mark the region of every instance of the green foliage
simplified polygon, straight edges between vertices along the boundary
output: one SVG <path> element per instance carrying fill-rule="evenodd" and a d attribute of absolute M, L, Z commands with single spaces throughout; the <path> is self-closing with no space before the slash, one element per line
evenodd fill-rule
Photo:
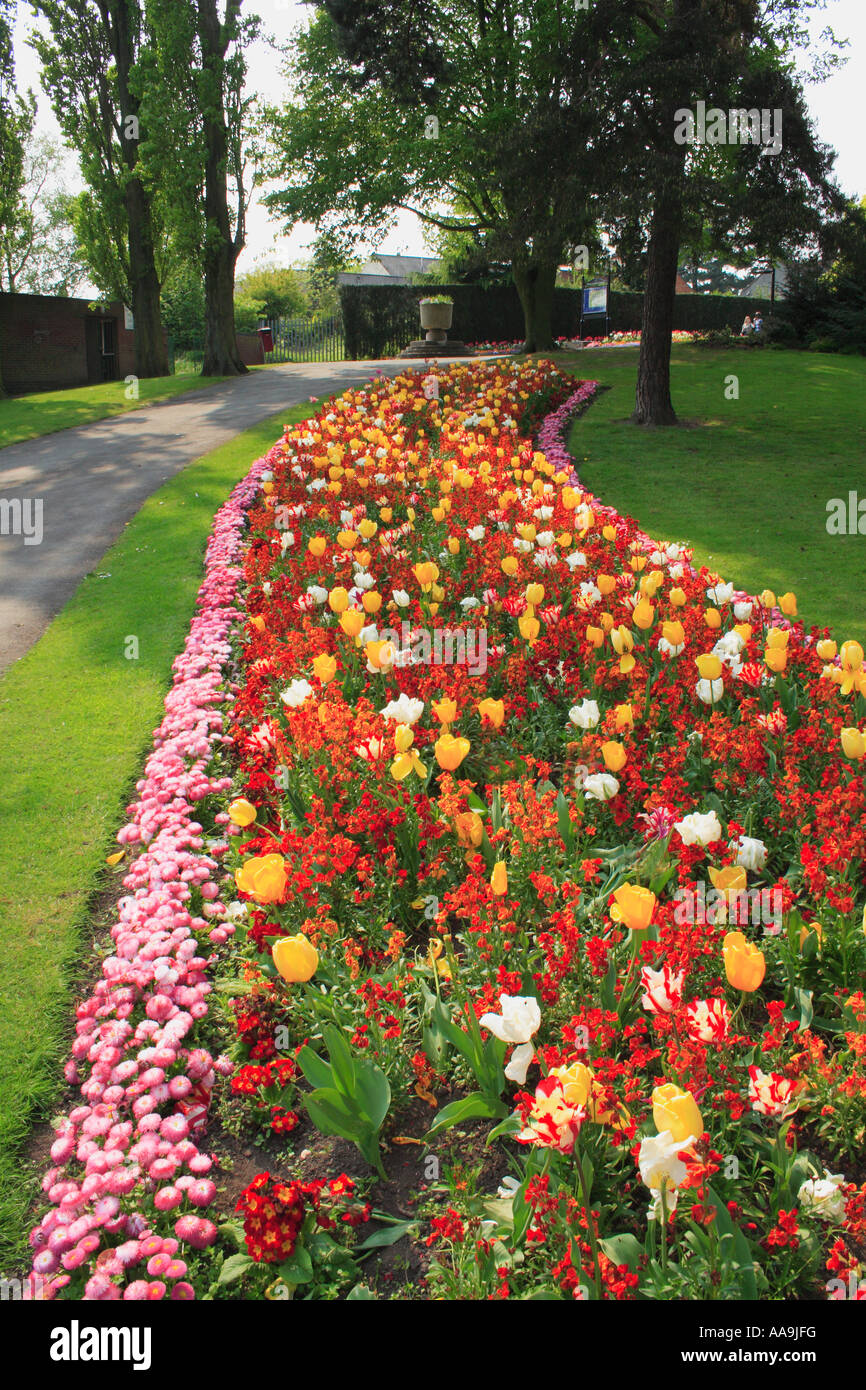
<path fill-rule="evenodd" d="M 204 339 L 205 301 L 203 280 L 199 269 L 187 259 L 178 258 L 169 273 L 162 290 L 162 303 L 163 323 L 177 350 L 183 352 L 201 350 Z"/>
<path fill-rule="evenodd" d="M 247 303 L 261 304 L 261 316 L 269 320 L 301 315 L 308 310 L 308 301 L 301 278 L 295 269 L 276 266 L 263 266 L 239 277 L 237 281 L 237 298 Z"/>
<path fill-rule="evenodd" d="M 391 1089 L 385 1072 L 368 1058 L 355 1059 L 341 1029 L 324 1024 L 322 1033 L 330 1058 L 328 1062 L 306 1045 L 298 1054 L 298 1064 L 307 1080 L 315 1089 L 302 1099 L 312 1121 L 323 1134 L 339 1136 L 354 1142 L 366 1160 L 384 1177 L 379 1145 L 379 1133 L 391 1104 Z"/>

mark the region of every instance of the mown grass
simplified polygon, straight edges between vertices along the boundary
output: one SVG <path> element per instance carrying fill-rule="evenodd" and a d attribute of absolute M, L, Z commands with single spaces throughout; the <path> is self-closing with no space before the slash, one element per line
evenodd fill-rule
<path fill-rule="evenodd" d="M 202 377 L 191 372 L 170 377 L 138 380 L 138 399 L 127 399 L 124 381 L 105 382 L 95 385 L 0 399 L 0 448 L 68 428 L 87 424 L 219 383 L 224 377 Z"/>
<path fill-rule="evenodd" d="M 203 552 L 214 514 L 235 484 L 280 435 L 283 423 L 306 418 L 316 407 L 308 402 L 279 412 L 194 463 L 152 495 L 32 651 L 0 678 L 0 1151 L 0 1275 L 20 1257 L 33 1181 L 22 1166 L 21 1151 L 33 1121 L 48 1114 L 59 1089 L 73 1024 L 72 1009 L 75 978 L 88 951 L 87 927 L 90 904 L 112 875 L 105 865 L 156 725 L 160 722 L 172 661 L 182 647 L 202 577 Z M 126 659 L 130 636 L 138 638 L 138 660 Z M 113 872 L 119 894 L 123 865 Z"/>
<path fill-rule="evenodd" d="M 572 372 L 610 386 L 571 430 L 570 443 L 583 483 L 604 501 L 633 518 L 654 538 L 688 541 L 697 560 L 748 591 L 794 592 L 806 623 L 829 627 L 836 638 L 866 640 L 866 535 L 829 535 L 827 503 L 852 491 L 866 499 L 866 360 L 857 357 L 769 350 L 713 350 L 678 346 L 673 352 L 672 393 L 682 428 L 641 430 L 631 424 L 638 349 L 589 350 L 561 356 Z M 739 399 L 726 399 L 725 389 L 731 375 L 738 377 Z"/>

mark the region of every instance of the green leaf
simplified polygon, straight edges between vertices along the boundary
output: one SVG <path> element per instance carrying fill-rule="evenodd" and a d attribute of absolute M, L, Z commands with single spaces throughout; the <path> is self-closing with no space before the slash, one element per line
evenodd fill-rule
<path fill-rule="evenodd" d="M 512 1137 L 518 1133 L 523 1126 L 520 1116 L 516 1114 L 512 1114 L 505 1119 L 488 1134 L 486 1142 L 487 1147 L 496 1139 L 502 1137 Z"/>
<path fill-rule="evenodd" d="M 391 1246 L 408 1234 L 410 1230 L 417 1227 L 418 1222 L 410 1220 L 386 1226 L 374 1232 L 356 1247 L 358 1251 Z"/>
<path fill-rule="evenodd" d="M 339 1136 L 357 1143 L 357 1136 L 364 1127 L 358 1116 L 348 1111 L 340 1093 L 326 1088 L 322 1088 L 302 1098 L 305 1107 L 312 1121 L 322 1134 Z"/>
<path fill-rule="evenodd" d="M 376 1132 L 381 1127 L 391 1103 L 391 1089 L 385 1072 L 369 1059 L 362 1059 L 355 1065 L 356 1087 L 356 1099 L 365 1117 Z"/>
<path fill-rule="evenodd" d="M 346 1301 L 377 1301 L 377 1295 L 367 1286 L 362 1283 L 358 1283 L 348 1293 Z"/>
<path fill-rule="evenodd" d="M 277 1270 L 278 1276 L 287 1283 L 297 1285 L 311 1282 L 314 1276 L 313 1263 L 309 1252 L 303 1245 L 298 1245 L 289 1259 L 280 1265 Z"/>
<path fill-rule="evenodd" d="M 338 1088 L 348 1096 L 354 1096 L 356 1082 L 355 1065 L 351 1050 L 341 1030 L 333 1025 L 323 1025 L 322 1034 L 333 1068 L 333 1078 Z"/>
<path fill-rule="evenodd" d="M 306 1044 L 298 1054 L 297 1061 L 300 1068 L 307 1081 L 314 1087 L 332 1087 L 334 1083 L 333 1070 L 330 1064 Z"/>
<path fill-rule="evenodd" d="M 467 800 L 468 808 L 480 815 L 488 815 L 488 806 L 474 792 L 469 795 Z"/>
<path fill-rule="evenodd" d="M 794 988 L 794 1004 L 783 1012 L 783 1016 L 786 1021 L 798 1021 L 798 1032 L 803 1032 L 808 1028 L 813 1018 L 813 1006 L 812 1002 L 813 992 L 804 990 L 800 988 Z"/>
<path fill-rule="evenodd" d="M 557 795 L 555 804 L 557 816 L 557 828 L 566 850 L 570 854 L 573 849 L 574 834 L 569 814 L 568 802 L 561 791 Z"/>
<path fill-rule="evenodd" d="M 231 1283 L 241 1277 L 256 1263 L 248 1253 L 237 1253 L 228 1257 L 224 1262 L 220 1271 L 217 1282 L 220 1285 Z"/>
<path fill-rule="evenodd" d="M 620 1233 L 600 1240 L 599 1243 L 604 1252 L 613 1263 L 618 1266 L 625 1264 L 632 1272 L 636 1269 L 644 1253 L 643 1249 L 635 1236 L 630 1233 Z"/>
<path fill-rule="evenodd" d="M 736 1273 L 743 1300 L 756 1301 L 758 1296 L 753 1253 L 741 1229 L 732 1219 L 725 1204 L 712 1187 L 708 1187 L 708 1199 L 716 1210 L 715 1223 L 722 1237 L 721 1248 L 726 1264 L 730 1265 Z"/>
<path fill-rule="evenodd" d="M 428 1137 L 465 1120 L 479 1118 L 496 1118 L 505 1111 L 502 1103 L 479 1091 L 446 1106 L 439 1114 L 428 1132 Z"/>

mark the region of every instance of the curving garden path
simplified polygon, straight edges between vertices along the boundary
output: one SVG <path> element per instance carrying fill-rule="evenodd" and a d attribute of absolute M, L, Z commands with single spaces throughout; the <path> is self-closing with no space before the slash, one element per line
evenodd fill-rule
<path fill-rule="evenodd" d="M 398 374 L 407 363 L 393 360 L 343 363 L 284 364 L 107 419 L 0 449 L 0 499 L 42 500 L 42 543 L 25 543 L 24 536 L 0 535 L 0 672 L 7 668 L 29 650 L 151 493 L 193 461 L 281 409 L 363 383 L 374 373 Z"/>

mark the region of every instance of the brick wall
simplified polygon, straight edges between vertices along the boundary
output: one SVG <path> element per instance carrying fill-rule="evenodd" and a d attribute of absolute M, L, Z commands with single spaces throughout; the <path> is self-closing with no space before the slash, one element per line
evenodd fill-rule
<path fill-rule="evenodd" d="M 258 333 L 237 333 L 238 349 L 243 363 L 248 366 L 257 365 L 263 365 L 265 361 L 265 356 Z"/>
<path fill-rule="evenodd" d="M 91 309 L 89 300 L 0 293 L 0 362 L 5 389 L 11 394 L 45 391 L 98 383 L 105 379 L 103 368 L 107 363 L 112 379 L 121 381 L 135 371 L 134 331 L 126 328 L 123 306 L 117 303 L 102 305 L 95 311 Z M 105 358 L 99 320 L 109 320 L 113 326 L 113 356 Z"/>

